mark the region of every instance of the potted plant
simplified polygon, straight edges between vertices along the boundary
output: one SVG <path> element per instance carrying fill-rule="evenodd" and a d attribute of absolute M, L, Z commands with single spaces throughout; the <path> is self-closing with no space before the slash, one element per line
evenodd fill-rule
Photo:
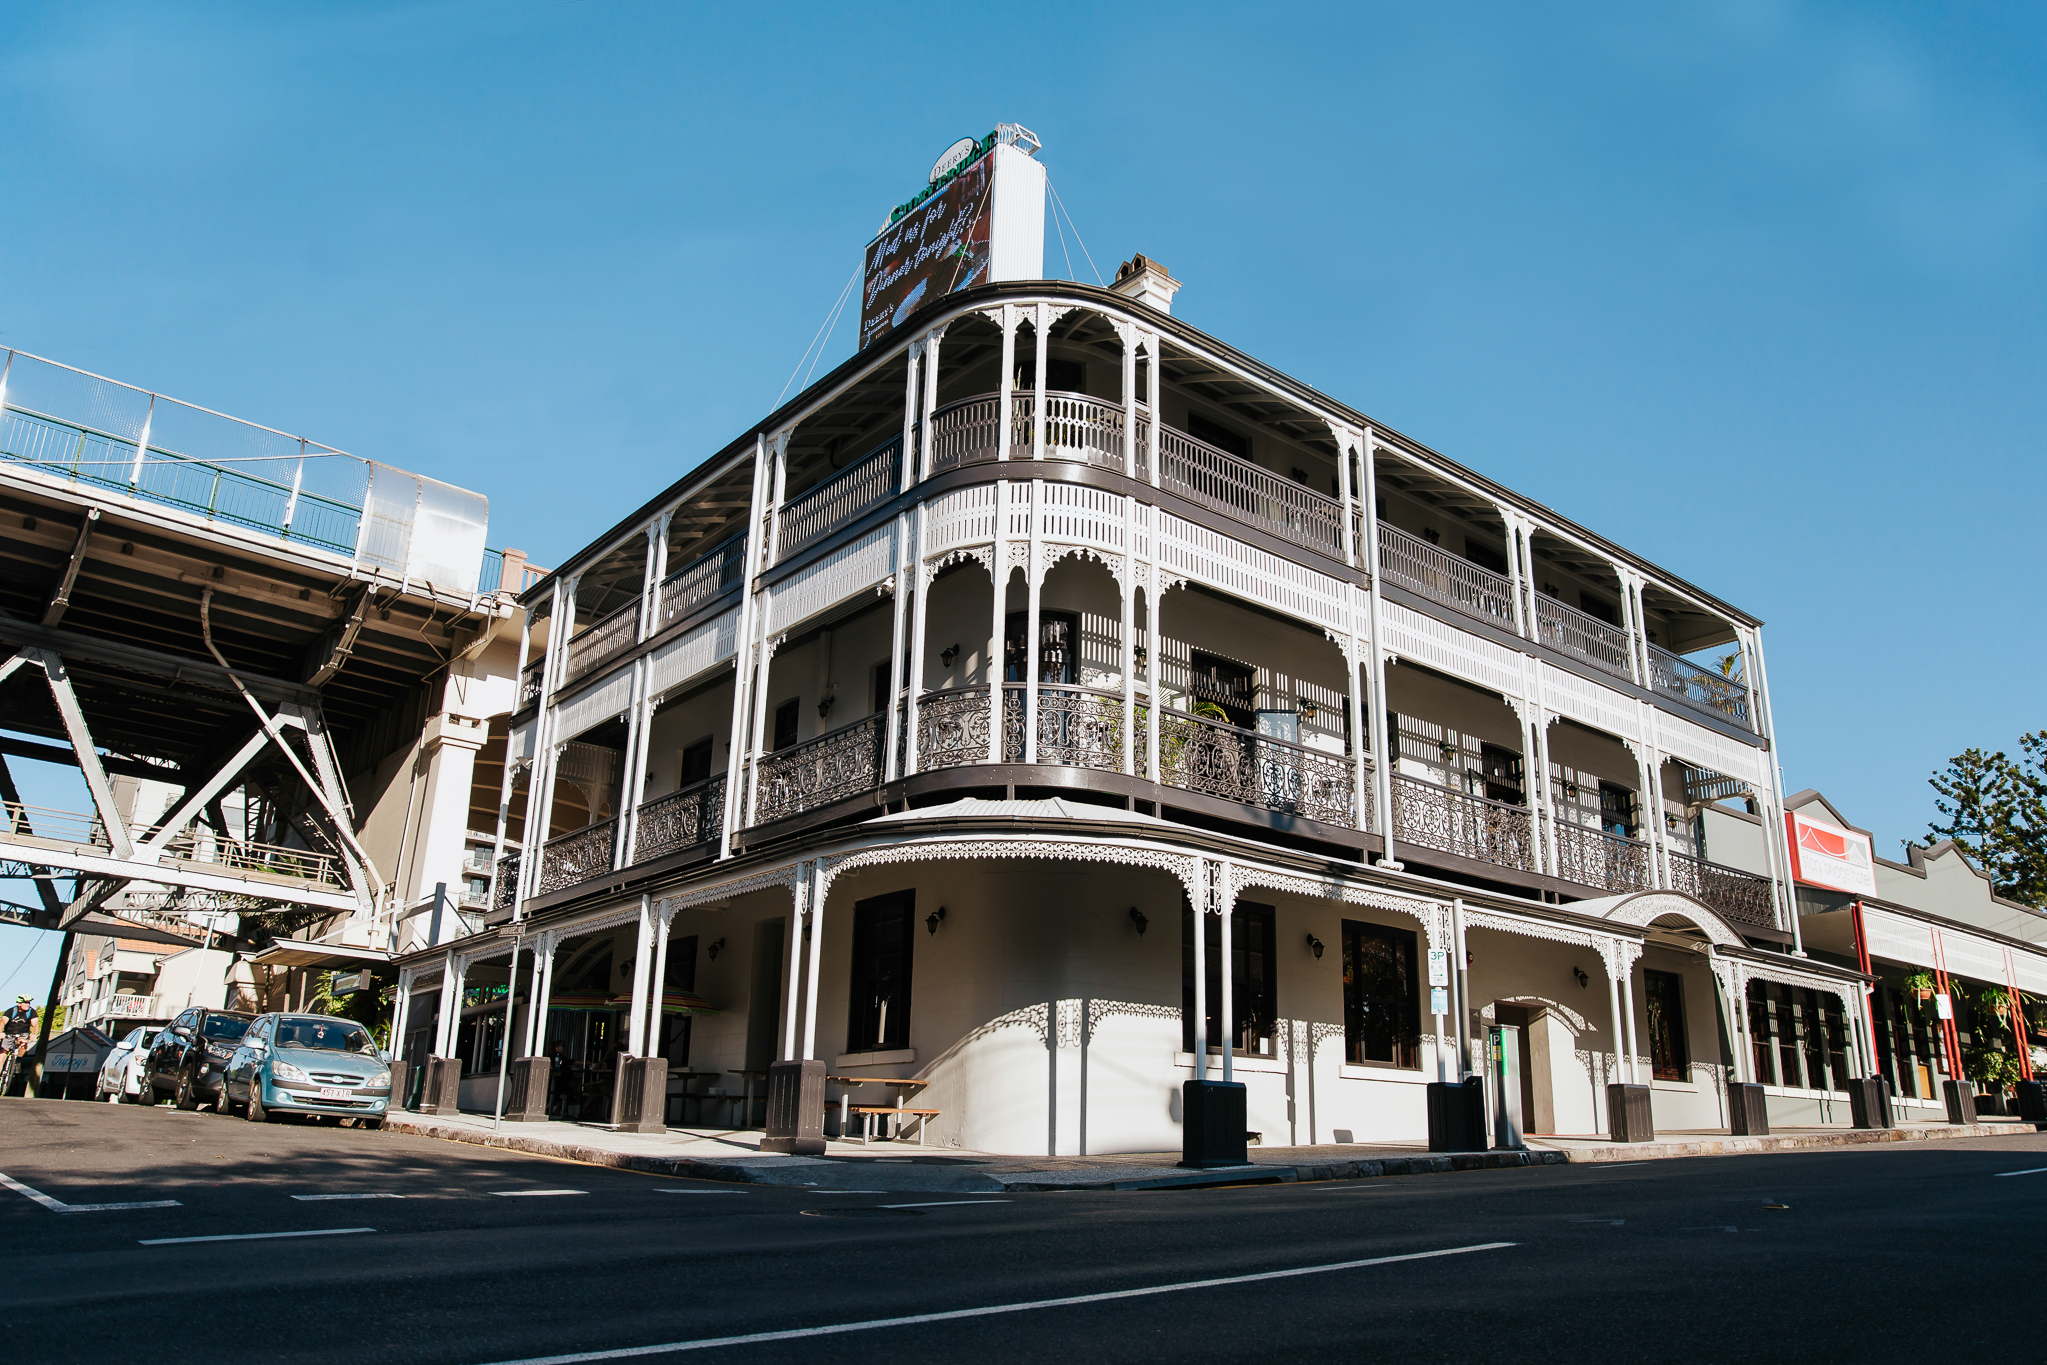
<path fill-rule="evenodd" d="M 1930 972 L 1921 971 L 1906 977 L 1901 984 L 1903 990 L 1912 995 L 1922 1006 L 1930 1000 L 1934 992 L 1934 978 Z"/>

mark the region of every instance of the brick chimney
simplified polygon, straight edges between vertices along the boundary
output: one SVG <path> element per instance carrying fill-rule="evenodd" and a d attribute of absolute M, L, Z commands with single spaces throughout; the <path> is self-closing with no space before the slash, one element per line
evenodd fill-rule
<path fill-rule="evenodd" d="M 1119 266 L 1115 279 L 1110 288 L 1115 292 L 1169 314 L 1173 297 L 1180 287 L 1180 282 L 1172 278 L 1164 266 L 1138 253 Z"/>

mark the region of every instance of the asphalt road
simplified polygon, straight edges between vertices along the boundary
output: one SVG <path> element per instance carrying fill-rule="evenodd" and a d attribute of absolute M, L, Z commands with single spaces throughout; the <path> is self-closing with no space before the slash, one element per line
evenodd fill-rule
<path fill-rule="evenodd" d="M 2047 1135 L 1820 1152 L 1193 1191 L 946 1196 L 813 1191 L 676 1181 L 391 1134 L 72 1102 L 0 1100 L 0 1229 L 6 1359 L 23 1362 L 498 1362 L 594 1351 L 615 1359 L 791 1362 L 830 1359 L 1517 1361 L 1902 1361 L 1955 1350 L 2042 1359 L 2032 1297 L 2047 1198 Z M 176 1201 L 175 1206 L 60 1212 L 44 1199 L 70 1207 Z M 635 1348 L 758 1337 L 651 1355 Z"/>

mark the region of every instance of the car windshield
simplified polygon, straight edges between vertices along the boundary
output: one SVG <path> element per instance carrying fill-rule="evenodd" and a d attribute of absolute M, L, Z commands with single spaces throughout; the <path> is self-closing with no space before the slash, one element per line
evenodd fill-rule
<path fill-rule="evenodd" d="M 375 1046 L 368 1032 L 360 1025 L 347 1020 L 327 1019 L 293 1018 L 280 1020 L 277 1026 L 277 1041 L 281 1046 L 369 1054 L 375 1053 Z"/>
<path fill-rule="evenodd" d="M 206 1017 L 203 1027 L 203 1033 L 205 1037 L 218 1040 L 233 1040 L 240 1039 L 250 1026 L 251 1020 L 227 1015 L 210 1014 Z"/>
<path fill-rule="evenodd" d="M 130 1032 L 120 1045 L 124 1047 L 137 1047 L 148 1046 L 153 1039 L 157 1030 L 149 1027 L 138 1027 Z"/>

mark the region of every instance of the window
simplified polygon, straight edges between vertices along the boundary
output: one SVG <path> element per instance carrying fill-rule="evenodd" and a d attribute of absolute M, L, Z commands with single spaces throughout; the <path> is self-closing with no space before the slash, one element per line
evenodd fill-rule
<path fill-rule="evenodd" d="M 908 1047 L 915 899 L 912 889 L 855 903 L 847 1052 L 893 1050 Z"/>
<path fill-rule="evenodd" d="M 1652 1072 L 1656 1079 L 1682 1081 L 1689 1080 L 1689 1062 L 1682 992 L 1682 979 L 1678 974 L 1644 969 L 1645 993 Z"/>
<path fill-rule="evenodd" d="M 1231 724 L 1247 729 L 1252 728 L 1255 718 L 1255 671 L 1249 666 L 1199 651 L 1191 651 L 1189 673 L 1190 687 L 1197 701 L 1211 703 L 1221 708 Z"/>
<path fill-rule="evenodd" d="M 661 1022 L 654 1054 L 667 1059 L 672 1072 L 688 1066 L 692 1019 L 689 1015 L 668 1013 L 665 996 L 670 992 L 694 993 L 698 937 L 692 934 L 672 941 L 667 961 L 664 996 L 657 1014 Z"/>
<path fill-rule="evenodd" d="M 1347 1062 L 1359 1065 L 1381 1065 L 1411 1069 L 1420 1067 L 1420 1011 L 1416 965 L 1416 934 L 1412 931 L 1363 922 L 1343 922 L 1343 975 Z"/>
<path fill-rule="evenodd" d="M 1073 613 L 1040 611 L 1038 679 L 1040 683 L 1073 684 L 1076 680 L 1079 621 Z M 1027 657 L 1024 644 L 1027 612 L 1008 613 L 1005 623 L 1005 681 L 1019 683 L 1026 682 Z"/>
<path fill-rule="evenodd" d="M 1250 437 L 1209 419 L 1198 412 L 1189 410 L 1187 432 L 1197 440 L 1246 461 L 1252 460 L 1253 445 Z"/>
<path fill-rule="evenodd" d="M 1485 796 L 1492 800 L 1514 805 L 1523 804 L 1523 763 L 1521 755 L 1505 747 L 1487 743 L 1481 743 L 1481 760 Z"/>
<path fill-rule="evenodd" d="M 1232 1002 L 1233 1026 L 1230 1030 L 1233 1050 L 1242 1055 L 1273 1055 L 1277 1011 L 1273 906 L 1239 901 L 1231 916 Z M 1218 916 L 1204 915 L 1206 984 L 1206 1038 L 1211 1048 L 1220 1050 L 1223 1038 L 1221 922 Z M 1183 896 L 1183 1050 L 1193 1051 L 1194 986 L 1193 917 L 1191 909 Z"/>
<path fill-rule="evenodd" d="M 678 772 L 678 787 L 685 787 L 710 777 L 713 754 L 713 738 L 708 736 L 684 748 L 680 754 Z"/>
<path fill-rule="evenodd" d="M 883 660 L 872 667 L 872 712 L 886 713 L 892 698 L 892 671 L 889 661 Z"/>
<path fill-rule="evenodd" d="M 774 714 L 771 750 L 778 751 L 795 744 L 798 738 L 799 718 L 799 699 L 791 699 L 778 706 Z"/>
<path fill-rule="evenodd" d="M 1606 832 L 1631 838 L 1636 836 L 1639 828 L 1636 816 L 1636 795 L 1632 790 L 1601 780 L 1598 788 L 1601 822 L 1601 826 Z"/>

